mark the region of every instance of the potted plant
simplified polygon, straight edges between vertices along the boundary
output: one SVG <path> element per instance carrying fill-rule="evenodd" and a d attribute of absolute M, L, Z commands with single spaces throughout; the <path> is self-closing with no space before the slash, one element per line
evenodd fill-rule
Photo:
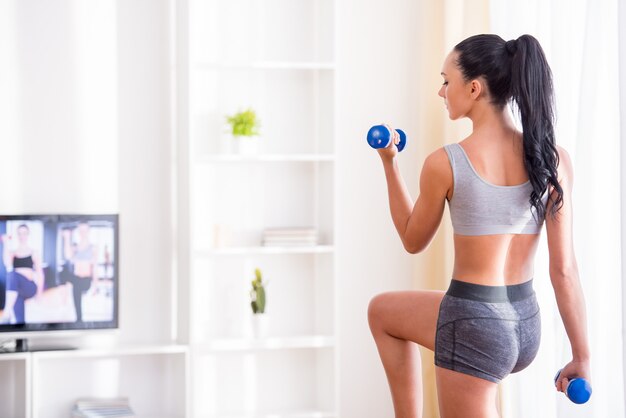
<path fill-rule="evenodd" d="M 237 152 L 244 154 L 252 154 L 258 152 L 259 130 L 260 122 L 255 111 L 251 108 L 247 109 L 226 117 L 227 122 L 229 125 L 229 132 L 236 146 Z"/>
<path fill-rule="evenodd" d="M 253 335 L 256 337 L 263 337 L 267 335 L 267 314 L 265 313 L 266 301 L 265 283 L 263 282 L 261 270 L 258 268 L 255 269 L 255 278 L 251 281 L 252 289 L 250 290 L 251 304 L 253 314 L 252 317 Z"/>

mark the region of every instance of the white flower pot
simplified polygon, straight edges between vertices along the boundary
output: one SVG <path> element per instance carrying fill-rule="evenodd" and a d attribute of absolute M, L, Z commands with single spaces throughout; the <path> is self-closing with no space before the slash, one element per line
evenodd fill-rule
<path fill-rule="evenodd" d="M 259 153 L 260 137 L 258 136 L 234 136 L 233 138 L 235 142 L 235 148 L 239 154 L 246 155 L 253 155 Z"/>
<path fill-rule="evenodd" d="M 256 314 L 252 314 L 251 321 L 252 319 L 252 334 L 254 338 L 262 338 L 268 336 L 269 326 L 269 316 L 265 313 L 258 313 Z"/>

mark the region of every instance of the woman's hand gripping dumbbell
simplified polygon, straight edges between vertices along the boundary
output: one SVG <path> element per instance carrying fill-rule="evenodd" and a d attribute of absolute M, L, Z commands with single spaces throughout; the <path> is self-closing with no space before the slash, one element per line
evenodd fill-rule
<path fill-rule="evenodd" d="M 393 129 L 386 125 L 376 125 L 371 127 L 367 134 L 367 142 L 372 148 L 379 149 L 382 156 L 382 151 L 391 157 L 395 156 L 397 152 L 401 152 L 405 148 L 406 142 L 406 134 L 401 129 Z M 394 147 L 389 145 L 393 144 L 397 145 Z"/>
<path fill-rule="evenodd" d="M 574 403 L 579 404 L 586 403 L 589 399 L 591 395 L 592 391 L 591 385 L 586 379 L 582 378 L 573 378 L 568 381 L 565 391 L 566 396 Z M 561 373 L 562 369 L 557 372 L 557 373 L 554 379 L 555 385 L 556 385 Z"/>

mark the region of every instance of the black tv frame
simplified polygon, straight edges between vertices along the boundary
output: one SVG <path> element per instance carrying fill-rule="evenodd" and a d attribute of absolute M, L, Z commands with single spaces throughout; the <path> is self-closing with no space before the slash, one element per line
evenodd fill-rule
<path fill-rule="evenodd" d="M 85 221 L 108 221 L 112 222 L 114 230 L 114 244 L 113 255 L 114 259 L 113 304 L 113 319 L 109 321 L 69 322 L 39 323 L 7 324 L 0 324 L 0 339 L 5 332 L 10 339 L 9 333 L 14 333 L 19 334 L 33 332 L 62 331 L 81 331 L 115 329 L 119 329 L 119 231 L 119 214 L 13 214 L 11 215 L 0 215 L 0 222 L 20 220 L 29 221 L 39 221 L 61 223 L 65 223 Z M 16 351 L 26 351 L 29 345 L 22 339 L 18 337 Z M 3 243 L 0 242 L 0 250 L 3 250 Z"/>

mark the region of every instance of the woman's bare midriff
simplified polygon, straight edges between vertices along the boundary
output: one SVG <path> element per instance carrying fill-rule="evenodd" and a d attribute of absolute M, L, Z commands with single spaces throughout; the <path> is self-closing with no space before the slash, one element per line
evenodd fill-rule
<path fill-rule="evenodd" d="M 75 261 L 74 266 L 74 274 L 79 277 L 85 278 L 93 276 L 92 275 L 92 262 L 88 261 L 84 261 L 80 260 L 82 261 Z"/>
<path fill-rule="evenodd" d="M 474 236 L 469 236 L 454 234 L 455 258 L 452 278 L 477 284 L 496 286 L 520 284 L 533 278 L 533 261 L 539 241 L 540 234 L 505 234 Z"/>

